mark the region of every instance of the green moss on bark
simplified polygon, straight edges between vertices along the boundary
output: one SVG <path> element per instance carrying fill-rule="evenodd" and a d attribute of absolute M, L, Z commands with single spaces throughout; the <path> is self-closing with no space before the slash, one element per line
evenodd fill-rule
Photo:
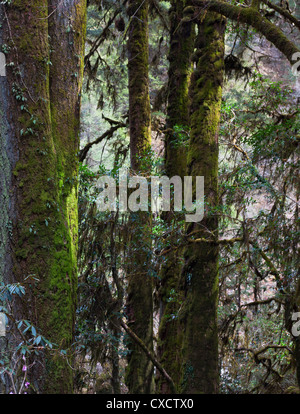
<path fill-rule="evenodd" d="M 130 18 L 128 48 L 128 74 L 129 96 L 129 111 L 130 143 L 131 167 L 135 170 L 139 170 L 141 166 L 140 163 L 140 158 L 148 148 L 151 142 L 151 127 L 148 68 L 149 68 L 148 57 L 149 53 L 148 48 L 148 1 L 130 0 L 128 8 L 128 14 Z"/>
<path fill-rule="evenodd" d="M 198 26 L 198 33 L 196 41 L 197 52 L 196 68 L 192 76 L 191 85 L 191 136 L 188 154 L 188 175 L 195 176 L 204 176 L 205 184 L 204 192 L 205 196 L 205 216 L 200 224 L 192 223 L 187 228 L 187 232 L 198 230 L 197 237 L 207 238 L 206 229 L 217 238 L 218 234 L 218 219 L 215 209 L 218 204 L 218 133 L 222 92 L 223 72 L 225 20 L 214 13 L 207 13 L 203 21 Z M 196 243 L 190 245 L 185 252 L 185 264 L 182 275 L 182 284 L 185 288 L 185 296 L 181 316 L 181 320 L 185 330 L 183 351 L 184 357 L 184 372 L 182 378 L 182 387 L 184 393 L 216 393 L 218 389 L 218 350 L 217 327 L 218 281 L 218 246 L 213 243 Z"/>
<path fill-rule="evenodd" d="M 13 234 L 13 279 L 22 283 L 27 276 L 34 275 L 39 281 L 30 285 L 18 315 L 32 321 L 46 338 L 57 344 L 63 349 L 68 349 L 72 343 L 76 305 L 77 265 L 77 193 L 80 93 L 83 68 L 84 43 L 86 22 L 86 4 L 85 0 L 57 4 L 51 1 L 16 1 L 6 10 L 14 41 L 9 59 L 17 64 L 22 64 L 20 73 L 12 69 L 8 75 L 8 87 L 14 97 L 10 105 L 11 121 L 14 134 L 14 145 L 19 155 L 13 171 L 13 185 L 16 190 L 15 201 L 17 218 L 14 223 Z M 53 359 L 48 352 L 34 366 L 29 373 L 33 386 L 41 393 L 73 393 L 71 362 L 59 356 Z M 76 32 L 67 33 L 65 15 L 70 16 L 76 27 Z M 10 32 L 7 26 L 4 30 L 9 42 Z M 57 11 L 49 16 L 49 8 Z M 77 76 L 72 76 L 76 70 Z M 56 51 L 51 55 L 50 50 Z"/>
<path fill-rule="evenodd" d="M 178 138 L 175 132 L 175 127 L 189 130 L 189 98 L 188 93 L 192 68 L 191 58 L 194 47 L 195 29 L 191 14 L 192 10 L 185 8 L 185 1 L 173 1 L 169 14 L 171 29 L 169 56 L 169 73 L 167 119 L 165 143 L 165 173 L 168 177 L 179 176 L 183 178 L 186 174 L 187 140 L 178 145 Z M 160 292 L 161 319 L 159 329 L 158 356 L 161 363 L 173 380 L 178 388 L 182 374 L 182 331 L 179 323 L 178 314 L 181 304 L 183 293 L 180 286 L 180 277 L 182 266 L 182 251 L 176 251 L 176 253 L 170 253 L 164 259 L 160 274 L 161 283 Z M 181 217 L 181 213 L 172 212 L 163 216 L 168 227 L 176 226 Z M 170 393 L 171 389 L 167 381 L 158 372 L 157 389 L 162 393 Z M 176 243 L 177 236 L 175 231 L 172 243 Z M 176 296 L 171 300 L 169 299 L 172 295 Z M 174 215 L 177 219 L 173 223 Z"/>
<path fill-rule="evenodd" d="M 151 143 L 151 134 L 150 125 L 151 121 L 150 112 L 148 66 L 148 1 L 136 0 L 130 0 L 128 6 L 128 14 L 130 18 L 128 46 L 129 121 L 130 129 L 130 140 L 131 168 L 136 174 L 148 172 L 148 163 L 143 161 Z M 153 303 L 152 299 L 153 289 L 153 281 L 149 271 L 151 242 L 149 238 L 149 228 L 151 224 L 150 218 L 145 211 L 131 214 L 129 227 L 130 239 L 130 253 L 128 271 L 128 288 L 127 309 L 128 325 L 132 330 L 143 342 L 152 353 L 153 351 Z M 153 364 L 135 342 L 129 337 L 128 344 L 129 353 L 126 375 L 126 382 L 130 393 L 149 394 L 154 392 Z"/>
<path fill-rule="evenodd" d="M 284 34 L 280 27 L 273 23 L 261 14 L 256 7 L 243 7 L 230 4 L 224 1 L 216 0 L 193 0 L 193 6 L 205 7 L 211 11 L 219 13 L 229 19 L 251 26 L 261 34 L 286 56 L 290 63 L 294 65 L 293 55 L 300 51 L 299 47 Z"/>

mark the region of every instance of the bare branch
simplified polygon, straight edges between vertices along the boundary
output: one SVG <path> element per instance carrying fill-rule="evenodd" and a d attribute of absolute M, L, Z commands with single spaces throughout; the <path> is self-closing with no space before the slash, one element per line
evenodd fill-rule
<path fill-rule="evenodd" d="M 219 0 L 191 0 L 191 3 L 196 7 L 204 8 L 221 14 L 230 19 L 250 26 L 257 30 L 261 34 L 279 50 L 284 54 L 291 64 L 294 64 L 294 54 L 300 52 L 300 49 L 285 35 L 281 29 L 266 18 L 254 7 L 245 7 L 233 5 Z"/>
<path fill-rule="evenodd" d="M 291 14 L 285 9 L 274 4 L 271 1 L 267 0 L 261 0 L 262 2 L 277 12 L 288 20 L 292 23 L 300 30 L 300 20 L 299 20 Z"/>
<path fill-rule="evenodd" d="M 147 347 L 141 339 L 130 329 L 126 323 L 121 320 L 120 323 L 123 328 L 131 337 L 141 348 L 144 351 L 147 356 L 165 378 L 170 385 L 172 393 L 177 393 L 177 390 L 175 385 L 172 379 L 168 374 L 160 363 L 153 355 L 148 349 Z"/>
<path fill-rule="evenodd" d="M 91 148 L 92 146 L 101 142 L 105 139 L 109 139 L 113 136 L 114 132 L 121 128 L 124 128 L 128 126 L 126 123 L 120 122 L 119 123 L 112 127 L 95 140 L 87 144 L 80 150 L 79 155 L 79 161 L 83 162 L 86 157 L 88 152 Z"/>

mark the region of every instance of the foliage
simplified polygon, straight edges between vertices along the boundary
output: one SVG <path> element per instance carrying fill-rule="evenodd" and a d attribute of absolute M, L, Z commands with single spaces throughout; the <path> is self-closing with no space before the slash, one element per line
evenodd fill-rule
<path fill-rule="evenodd" d="M 256 30 L 242 23 L 256 13 L 247 0 L 219 2 L 224 10 L 239 11 L 236 21 L 227 21 L 226 36 L 225 77 L 218 145 L 213 146 L 217 137 L 210 132 L 218 125 L 218 111 L 211 109 L 218 99 L 213 96 L 213 83 L 221 100 L 222 46 L 211 30 L 218 25 L 211 13 L 212 25 L 201 26 L 207 16 L 207 9 L 186 7 L 184 19 L 175 14 L 177 6 L 186 6 L 186 2 L 149 0 L 149 67 L 152 145 L 139 153 L 137 161 L 141 174 L 147 177 L 164 174 L 167 168 L 166 153 L 179 154 L 174 164 L 181 162 L 184 170 L 189 150 L 189 167 L 211 167 L 209 156 L 218 164 L 217 149 L 219 149 L 219 171 L 213 170 L 215 181 L 211 192 L 218 201 L 212 207 L 206 199 L 207 222 L 190 233 L 182 213 L 167 212 L 149 213 L 143 222 L 139 213 L 99 211 L 97 201 L 101 190 L 97 184 L 99 176 L 108 175 L 118 182 L 120 168 L 129 166 L 129 100 L 127 39 L 134 14 L 129 17 L 127 0 L 89 0 L 81 118 L 81 150 L 89 146 L 79 166 L 78 211 L 79 236 L 78 251 L 78 281 L 75 335 L 72 346 L 66 350 L 59 344 L 52 343 L 31 320 L 16 317 L 19 305 L 25 301 L 31 283 L 40 286 L 36 275 L 27 276 L 23 283 L 0 284 L 0 310 L 10 322 L 6 338 L 0 338 L 0 391 L 17 394 L 38 392 L 32 379 L 38 376 L 37 361 L 45 361 L 48 355 L 63 357 L 69 366 L 74 360 L 75 393 L 128 393 L 125 383 L 128 356 L 132 355 L 132 338 L 124 328 L 124 321 L 135 324 L 135 317 L 130 310 L 130 275 L 147 264 L 143 281 L 151 281 L 154 325 L 153 329 L 154 347 L 152 361 L 165 362 L 160 347 L 163 340 L 160 329 L 170 336 L 174 360 L 187 349 L 180 349 L 185 326 L 184 309 L 192 312 L 191 298 L 187 295 L 196 277 L 211 275 L 191 273 L 188 268 L 200 259 L 198 246 L 210 246 L 208 254 L 218 246 L 220 256 L 213 262 L 217 275 L 219 263 L 219 292 L 218 317 L 220 392 L 225 394 L 254 393 L 285 393 L 297 386 L 295 367 L 300 364 L 295 338 L 291 334 L 291 313 L 300 306 L 294 301 L 299 293 L 299 140 L 300 120 L 299 99 L 291 86 L 294 79 L 288 69 L 272 71 L 275 60 L 269 57 L 273 52 Z M 72 254 L 71 270 L 76 262 L 77 190 L 77 172 L 68 153 L 62 156 L 63 145 L 53 152 L 58 165 L 55 193 L 63 195 L 72 188 L 72 198 L 62 221 L 59 203 L 44 196 L 43 207 L 46 212 L 39 224 L 27 217 L 27 233 L 20 242 L 19 257 L 27 260 L 27 252 L 21 245 L 32 239 L 39 241 L 41 228 L 46 241 L 54 223 L 60 222 L 62 231 L 53 238 L 64 254 Z M 180 27 L 184 33 L 195 24 L 197 37 L 188 65 L 181 70 L 178 77 L 192 78 L 192 87 L 186 95 L 188 102 L 181 102 L 191 113 L 186 119 L 171 126 L 166 114 L 171 100 L 169 78 L 170 40 Z M 47 125 L 34 115 L 26 89 L 14 82 L 11 92 L 18 105 L 22 127 L 19 131 L 21 141 L 39 136 L 39 129 Z M 263 27 L 266 32 L 275 21 L 274 38 L 282 28 L 281 44 L 288 44 L 289 39 L 298 39 L 293 26 L 262 2 L 253 1 L 253 6 L 260 2 Z M 64 121 L 58 129 L 55 120 L 61 116 L 52 104 L 51 131 L 57 129 L 55 141 L 61 136 L 70 143 L 75 141 L 73 124 L 69 125 L 70 135 L 63 135 Z M 44 172 L 49 165 L 52 136 L 48 148 L 27 145 L 37 157 L 44 156 L 39 167 Z M 179 388 L 194 380 L 195 368 L 186 360 Z M 47 53 L 39 62 L 47 74 L 53 65 Z M 203 44 L 209 36 L 220 48 L 210 48 L 211 56 L 200 54 L 211 45 Z M 63 311 L 67 314 L 71 304 L 75 310 L 75 286 Z M 66 283 L 58 265 L 52 284 Z M 18 64 L 7 63 L 16 77 L 23 77 Z M 207 76 L 205 63 L 210 60 L 217 76 Z M 63 238 L 75 240 L 70 251 L 63 247 Z M 34 180 L 27 180 L 37 195 L 44 184 L 35 185 Z M 0 49 L 9 57 L 12 47 L 4 43 Z M 219 224 L 211 229 L 206 223 L 215 216 Z M 6 224 L 8 237 L 14 237 L 11 221 Z M 55 266 L 63 261 L 58 251 L 52 261 Z M 22 164 L 14 170 L 15 177 L 22 176 Z M 168 331 L 168 326 L 178 323 L 178 331 Z M 156 373 L 157 390 L 161 391 L 159 372 Z M 171 33 L 170 22 L 173 18 L 177 29 Z M 75 80 L 80 75 L 74 70 L 69 79 Z M 64 31 L 68 34 L 74 32 L 70 24 Z M 67 220 L 73 221 L 74 228 L 65 226 Z M 211 273 L 212 268 L 193 267 Z M 11 0 L 0 1 L 5 7 L 11 4 Z M 48 87 L 54 79 L 54 75 L 46 83 Z M 37 102 L 47 102 L 46 95 Z M 47 177 L 47 184 L 51 184 L 53 177 Z M 142 309 L 146 302 L 136 303 Z M 64 176 L 64 167 L 71 173 Z M 170 279 L 163 279 L 164 270 Z M 71 310 L 69 321 L 74 324 Z M 142 284 L 137 286 L 137 291 L 142 291 Z M 191 327 L 190 335 L 197 336 Z M 28 198 L 28 212 L 32 201 Z M 20 178 L 20 189 L 25 185 Z M 194 302 L 204 299 L 196 296 Z"/>
<path fill-rule="evenodd" d="M 54 354 L 66 355 L 66 351 L 59 349 L 58 345 L 53 343 L 41 334 L 38 328 L 32 324 L 29 320 L 23 319 L 15 319 L 15 313 L 13 310 L 19 300 L 24 298 L 26 294 L 26 286 L 32 281 L 36 279 L 34 275 L 31 275 L 25 279 L 25 284 L 16 283 L 12 284 L 0 283 L 0 312 L 5 316 L 7 327 L 5 332 L 6 336 L 0 338 L 1 351 L 0 352 L 0 388 L 2 393 L 17 394 L 25 394 L 36 391 L 35 384 L 31 379 L 31 372 L 37 362 L 36 359 L 48 351 Z"/>
<path fill-rule="evenodd" d="M 297 205 L 299 194 L 298 182 L 296 178 L 299 174 L 298 153 L 297 145 L 300 116 L 292 91 L 283 87 L 281 83 L 273 82 L 259 74 L 255 74 L 246 91 L 238 93 L 237 97 L 227 93 L 223 103 L 223 119 L 221 125 L 221 137 L 222 159 L 220 166 L 221 195 L 224 213 L 222 216 L 221 233 L 224 238 L 240 237 L 240 244 L 225 245 L 221 252 L 220 299 L 219 316 L 220 320 L 221 358 L 223 376 L 222 391 L 231 393 L 242 392 L 282 392 L 295 382 L 293 371 L 293 339 L 289 333 L 289 307 L 296 288 L 298 263 L 297 242 L 299 237 L 298 226 L 298 210 Z M 265 351 L 256 353 L 265 347 Z M 285 377 L 290 379 L 285 384 Z"/>

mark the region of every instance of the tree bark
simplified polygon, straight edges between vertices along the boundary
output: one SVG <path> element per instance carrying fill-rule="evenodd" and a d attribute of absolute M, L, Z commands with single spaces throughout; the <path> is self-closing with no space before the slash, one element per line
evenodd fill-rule
<path fill-rule="evenodd" d="M 148 36 L 148 0 L 129 0 L 128 13 L 130 20 L 128 46 L 128 64 L 129 98 L 129 117 L 130 139 L 131 169 L 138 172 L 141 168 L 141 158 L 149 148 L 151 143 L 151 124 L 150 109 L 149 86 L 149 76 L 148 69 L 149 65 Z"/>
<path fill-rule="evenodd" d="M 148 172 L 150 167 L 149 160 L 149 152 L 151 140 L 151 132 L 148 66 L 148 1 L 140 0 L 129 0 L 128 12 L 130 19 L 128 47 L 129 108 L 130 147 L 131 155 L 131 169 L 134 174 L 144 174 Z M 128 269 L 128 294 L 126 308 L 129 327 L 143 342 L 149 351 L 153 353 L 153 281 L 149 272 L 151 261 L 150 217 L 148 212 L 139 211 L 130 215 L 129 224 L 129 246 Z M 129 355 L 126 376 L 126 383 L 131 394 L 153 394 L 154 388 L 153 364 L 141 349 L 138 344 L 129 337 L 128 342 Z"/>
<path fill-rule="evenodd" d="M 194 23 L 182 21 L 184 8 L 186 1 L 176 1 L 172 2 L 169 14 L 170 22 L 170 40 L 168 81 L 168 96 L 167 115 L 165 143 L 165 173 L 168 177 L 179 176 L 183 179 L 186 174 L 186 162 L 189 125 L 189 98 L 188 93 L 190 78 L 192 72 L 191 57 L 194 46 Z M 181 250 L 167 254 L 164 258 L 160 275 L 161 283 L 159 292 L 160 296 L 160 319 L 158 349 L 158 356 L 162 364 L 175 382 L 178 388 L 180 384 L 182 365 L 182 334 L 179 323 L 178 314 L 183 293 L 179 284 L 183 259 Z M 176 229 L 178 222 L 183 218 L 181 213 L 172 211 L 171 205 L 171 211 L 164 214 L 165 223 L 172 232 L 171 242 L 175 243 L 177 239 Z M 162 394 L 173 393 L 170 384 L 166 379 L 158 373 L 157 388 Z M 174 131 L 177 126 L 184 138 L 182 143 Z"/>
<path fill-rule="evenodd" d="M 5 192 L 1 200 L 5 206 L 5 221 L 11 223 L 11 232 L 5 236 L 6 259 L 1 258 L 1 266 L 5 267 L 4 281 L 24 282 L 28 276 L 34 275 L 39 281 L 27 283 L 25 299 L 18 307 L 18 318 L 29 319 L 45 337 L 63 349 L 69 349 L 73 339 L 76 298 L 77 274 L 77 191 L 79 132 L 80 95 L 82 77 L 86 18 L 86 0 L 65 1 L 41 0 L 15 0 L 10 4 L 0 6 L 3 24 L 0 30 L 2 40 L 8 47 L 7 59 L 8 63 L 7 77 L 2 83 L 0 107 L 1 117 L 1 136 L 6 145 L 0 152 L 7 166 Z M 52 358 L 48 352 L 39 357 L 35 357 L 35 364 L 29 372 L 29 378 L 37 393 L 69 393 L 73 392 L 71 362 L 61 357 Z M 1 232 L 5 227 L 5 223 L 1 222 Z"/>
<path fill-rule="evenodd" d="M 188 152 L 188 176 L 204 176 L 205 182 L 204 192 L 205 196 L 205 216 L 201 222 L 188 225 L 187 234 L 199 229 L 197 237 L 206 239 L 208 231 L 213 239 L 218 239 L 218 217 L 215 209 L 218 205 L 218 133 L 221 103 L 224 65 L 224 41 L 225 19 L 217 14 L 208 12 L 203 21 L 198 23 L 198 34 L 196 40 L 196 51 L 195 55 L 196 67 L 191 80 L 191 137 Z M 219 376 L 218 367 L 218 341 L 217 318 L 218 294 L 218 261 L 219 251 L 217 243 L 200 243 L 192 243 L 185 249 L 185 263 L 182 275 L 182 283 L 185 287 L 185 296 L 182 311 L 182 319 L 185 328 L 183 353 L 184 357 L 184 371 L 182 379 L 183 393 L 217 393 Z"/>

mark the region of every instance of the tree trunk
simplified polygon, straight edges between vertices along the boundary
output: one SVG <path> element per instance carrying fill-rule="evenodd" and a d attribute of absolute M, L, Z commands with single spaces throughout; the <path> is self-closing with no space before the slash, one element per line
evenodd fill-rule
<path fill-rule="evenodd" d="M 148 1 L 140 0 L 129 0 L 128 13 L 130 20 L 128 46 L 128 71 L 129 93 L 129 116 L 130 140 L 131 168 L 135 171 L 140 171 L 141 167 L 141 158 L 149 148 L 151 143 L 151 124 L 150 109 L 149 86 L 149 75 L 148 71 L 149 63 L 148 38 Z"/>
<path fill-rule="evenodd" d="M 183 179 L 186 174 L 186 154 L 189 125 L 189 103 L 188 90 L 192 69 L 191 60 L 194 44 L 194 23 L 189 19 L 182 21 L 184 7 L 186 2 L 174 0 L 169 13 L 170 21 L 170 34 L 168 99 L 165 144 L 165 173 L 168 177 L 179 176 Z M 182 251 L 171 252 L 164 257 L 161 271 L 160 302 L 160 310 L 161 314 L 159 330 L 158 355 L 161 363 L 178 387 L 180 383 L 182 364 L 182 335 L 178 323 L 178 313 L 183 292 L 179 287 L 180 275 L 183 261 Z M 172 211 L 171 205 L 171 211 L 164 214 L 165 224 L 172 230 L 171 243 L 175 243 L 178 237 L 176 230 L 179 221 L 183 219 L 182 214 Z M 163 376 L 158 373 L 157 389 L 162 393 L 171 393 L 170 385 Z M 175 126 L 179 130 L 180 138 L 175 132 Z M 180 137 L 184 138 L 182 143 Z"/>
<path fill-rule="evenodd" d="M 208 11 L 203 20 L 199 22 L 195 56 L 196 67 L 191 80 L 191 138 L 188 153 L 188 176 L 204 176 L 205 182 L 204 192 L 205 196 L 205 218 L 199 223 L 193 223 L 188 226 L 187 232 L 198 231 L 197 238 L 218 238 L 218 218 L 216 208 L 218 204 L 218 132 L 220 115 L 222 91 L 224 56 L 224 40 L 225 22 L 224 18 Z M 185 328 L 183 352 L 184 356 L 184 371 L 182 383 L 184 393 L 216 393 L 218 389 L 218 343 L 217 320 L 218 290 L 218 262 L 219 250 L 216 243 L 191 243 L 185 252 L 185 263 L 182 282 L 185 287 L 185 297 L 183 307 L 183 319 Z"/>
<path fill-rule="evenodd" d="M 149 152 L 151 140 L 150 119 L 149 81 L 148 76 L 148 1 L 138 0 L 130 0 L 128 11 L 130 18 L 128 46 L 129 107 L 130 144 L 131 156 L 131 168 L 134 174 L 145 173 L 149 170 Z M 153 349 L 153 285 L 152 278 L 149 272 L 151 260 L 150 219 L 149 213 L 139 211 L 131 214 L 129 222 L 130 242 L 130 253 L 128 269 L 128 295 L 126 309 L 129 327 L 144 343 L 151 353 Z M 129 337 L 128 342 L 129 355 L 126 376 L 126 382 L 130 393 L 143 394 L 151 394 L 154 390 L 153 364 L 138 345 Z"/>
<path fill-rule="evenodd" d="M 8 46 L 7 59 L 8 64 L 7 77 L 2 82 L 0 106 L 1 120 L 1 138 L 5 144 L 1 149 L 1 157 L 5 163 L 5 188 L 1 198 L 5 213 L 0 223 L 5 242 L 1 252 L 5 250 L 6 257 L 1 257 L 0 268 L 4 269 L 4 281 L 17 281 L 25 284 L 28 276 L 33 275 L 39 281 L 27 283 L 25 299 L 19 307 L 18 318 L 29 319 L 45 337 L 63 349 L 68 349 L 73 341 L 73 335 L 76 300 L 77 272 L 77 180 L 78 165 L 80 96 L 82 78 L 86 14 L 86 0 L 63 1 L 45 0 L 14 0 L 11 5 L 1 5 L 2 25 L 0 31 L 1 40 Z M 29 372 L 30 382 L 38 393 L 69 393 L 73 392 L 71 362 L 61 357 L 51 358 L 48 352 L 39 360 L 35 357 L 36 363 Z M 9 232 L 5 231 L 9 222 Z"/>

